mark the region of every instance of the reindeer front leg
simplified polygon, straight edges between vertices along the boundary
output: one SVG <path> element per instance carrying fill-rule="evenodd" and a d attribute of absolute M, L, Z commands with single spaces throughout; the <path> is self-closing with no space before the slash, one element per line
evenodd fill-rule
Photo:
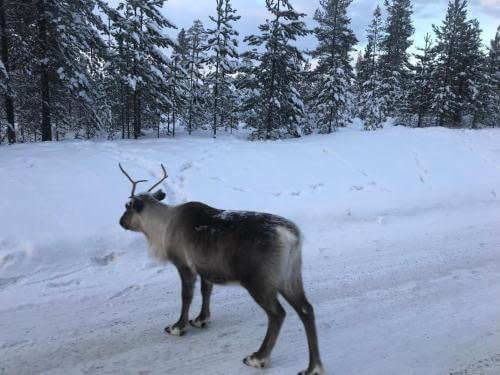
<path fill-rule="evenodd" d="M 196 274 L 191 271 L 188 267 L 182 266 L 177 267 L 182 283 L 182 303 L 181 314 L 179 320 L 174 324 L 165 328 L 166 332 L 172 335 L 181 336 L 186 332 L 186 327 L 188 323 L 188 318 L 189 310 L 193 297 L 193 292 L 196 279 Z"/>
<path fill-rule="evenodd" d="M 210 318 L 210 299 L 213 287 L 213 284 L 209 282 L 202 278 L 201 279 L 201 286 L 202 304 L 202 308 L 200 314 L 195 319 L 188 321 L 191 325 L 197 328 L 205 328 Z"/>

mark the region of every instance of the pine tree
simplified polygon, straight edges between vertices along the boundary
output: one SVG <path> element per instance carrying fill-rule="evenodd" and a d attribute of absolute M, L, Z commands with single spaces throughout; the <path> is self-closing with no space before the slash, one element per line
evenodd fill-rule
<path fill-rule="evenodd" d="M 393 116 L 398 114 L 401 105 L 404 101 L 404 95 L 408 90 L 408 70 L 409 56 L 408 49 L 412 44 L 412 40 L 410 39 L 414 32 L 414 28 L 411 21 L 412 9 L 411 0 L 385 0 L 384 4 L 387 12 L 387 18 L 384 27 L 384 36 L 381 43 L 380 72 L 382 79 L 382 89 L 386 106 L 384 110 L 387 116 Z"/>
<path fill-rule="evenodd" d="M 172 54 L 170 68 L 171 73 L 168 83 L 168 89 L 172 104 L 171 109 L 172 128 L 171 133 L 168 127 L 168 131 L 175 138 L 175 131 L 178 118 L 184 113 L 187 100 L 186 95 L 188 90 L 187 86 L 188 82 L 188 75 L 182 63 L 186 60 L 188 44 L 187 46 L 186 32 L 182 28 L 177 37 L 177 44 Z M 170 117 L 166 120 L 170 126 Z"/>
<path fill-rule="evenodd" d="M 234 30 L 232 23 L 240 18 L 232 8 L 230 0 L 216 0 L 217 17 L 210 16 L 210 20 L 215 23 L 215 28 L 207 30 L 208 38 L 207 43 L 207 47 L 212 53 L 208 60 L 209 66 L 211 69 L 208 79 L 209 84 L 211 84 L 213 92 L 212 99 L 212 108 L 213 115 L 212 127 L 213 135 L 215 138 L 218 127 L 224 127 L 223 118 L 223 114 L 228 112 L 227 104 L 232 102 L 229 98 L 225 98 L 226 94 L 230 94 L 228 84 L 228 76 L 234 72 L 234 60 L 238 55 L 236 49 L 238 45 L 236 38 L 238 32 Z"/>
<path fill-rule="evenodd" d="M 133 138 L 140 138 L 143 125 L 143 117 L 151 122 L 161 121 L 161 113 L 167 111 L 171 104 L 168 94 L 168 78 L 170 74 L 169 60 L 163 50 L 174 47 L 176 43 L 165 34 L 164 28 L 174 28 L 175 26 L 163 16 L 161 10 L 165 0 L 127 0 L 119 4 L 118 9 L 122 14 L 117 26 L 120 32 L 118 36 L 119 47 L 122 51 L 122 55 L 125 59 L 125 64 L 121 65 L 123 71 L 122 79 L 132 93 L 133 121 Z"/>
<path fill-rule="evenodd" d="M 186 94 L 187 100 L 187 113 L 184 118 L 186 128 L 190 136 L 192 131 L 203 126 L 206 117 L 204 105 L 206 96 L 205 93 L 203 69 L 203 65 L 206 59 L 205 54 L 207 36 L 203 25 L 200 20 L 195 20 L 192 26 L 187 30 L 186 35 L 187 52 L 183 64 L 188 76 L 188 90 Z"/>
<path fill-rule="evenodd" d="M 365 80 L 362 76 L 365 69 L 366 64 L 363 58 L 363 55 L 361 51 L 358 51 L 354 68 L 355 78 L 355 92 L 356 102 L 354 106 L 355 108 L 354 115 L 357 116 L 359 115 L 359 110 L 358 106 L 359 106 L 363 83 Z"/>
<path fill-rule="evenodd" d="M 7 121 L 6 123 L 8 144 L 16 143 L 14 105 L 14 91 L 11 85 L 10 75 L 9 72 L 11 71 L 9 61 L 10 46 L 9 39 L 11 39 L 6 20 L 7 7 L 8 3 L 4 0 L 0 0 L 0 46 L 1 50 L 0 71 L 0 89 L 3 93 L 5 97 L 5 108 Z M 2 136 L 1 131 L 2 125 L 0 119 L 0 144 L 2 141 Z M 13 16 L 13 11 L 8 15 Z"/>
<path fill-rule="evenodd" d="M 40 84 L 41 115 L 42 121 L 41 127 L 42 141 L 52 140 L 53 136 L 52 127 L 62 120 L 58 107 L 65 107 L 67 102 L 72 101 L 77 104 L 79 114 L 84 120 L 87 135 L 95 135 L 101 125 L 101 118 L 95 108 L 96 101 L 99 97 L 97 85 L 91 74 L 99 62 L 99 57 L 105 53 L 105 45 L 101 36 L 105 28 L 100 17 L 93 12 L 96 7 L 102 4 L 98 1 L 91 1 L 75 0 L 69 3 L 61 0 L 50 1 L 40 0 L 37 4 L 37 20 L 38 38 L 37 43 Z"/>
<path fill-rule="evenodd" d="M 489 89 L 490 79 L 488 72 L 487 57 L 482 48 L 481 35 L 481 31 L 478 20 L 474 19 L 469 22 L 469 27 L 466 40 L 463 70 L 466 79 L 465 83 L 466 87 L 463 88 L 467 103 L 465 110 L 466 114 L 470 116 L 471 120 L 471 127 L 476 128 L 485 121 L 486 115 L 488 99 L 486 94 L 492 91 Z"/>
<path fill-rule="evenodd" d="M 303 113 L 303 105 L 296 88 L 300 75 L 300 70 L 297 64 L 298 61 L 304 61 L 302 54 L 291 42 L 296 40 L 296 38 L 308 34 L 304 22 L 299 20 L 306 15 L 295 11 L 288 0 L 266 0 L 266 8 L 272 14 L 272 19 L 259 26 L 261 34 L 248 36 L 243 40 L 253 47 L 263 47 L 262 51 L 255 48 L 245 54 L 247 58 L 255 61 L 251 71 L 246 82 L 246 87 L 254 92 L 255 96 L 250 97 L 244 104 L 243 108 L 247 113 L 247 125 L 255 129 L 250 138 L 259 139 L 273 139 L 287 136 L 300 137 L 297 127 L 298 122 Z"/>
<path fill-rule="evenodd" d="M 374 11 L 372 21 L 366 31 L 368 41 L 361 64 L 358 68 L 358 75 L 360 80 L 364 80 L 362 84 L 359 102 L 359 114 L 365 123 L 365 130 L 374 130 L 381 127 L 386 118 L 387 99 L 384 95 L 381 79 L 379 60 L 383 34 L 382 23 L 382 15 L 380 7 L 378 5 Z"/>
<path fill-rule="evenodd" d="M 414 73 L 408 99 L 409 114 L 416 118 L 416 127 L 423 127 L 425 118 L 429 113 L 431 109 L 433 99 L 432 94 L 434 67 L 435 54 L 433 53 L 431 35 L 426 34 L 423 48 L 416 48 L 420 53 L 415 54 L 414 57 L 416 62 L 413 66 Z"/>
<path fill-rule="evenodd" d="M 353 89 L 352 82 L 354 77 L 349 55 L 357 41 L 350 27 L 350 19 L 347 15 L 347 9 L 353 0 L 320 0 L 321 9 L 317 9 L 313 19 L 320 25 L 313 31 L 319 43 L 316 49 L 310 53 L 313 58 L 317 59 L 317 64 L 313 76 L 317 83 L 317 107 L 319 124 L 318 125 L 319 131 L 323 133 L 330 133 L 338 127 L 350 123 L 349 98 Z"/>
<path fill-rule="evenodd" d="M 476 20 L 467 21 L 467 0 L 450 0 L 447 14 L 442 26 L 433 26 L 437 41 L 433 51 L 436 55 L 436 68 L 434 78 L 435 85 L 434 89 L 433 110 L 438 119 L 438 125 L 443 126 L 448 125 L 457 127 L 461 125 L 463 116 L 472 110 L 473 102 L 472 97 L 477 89 L 474 85 L 478 78 L 478 68 L 481 64 L 480 37 L 480 30 Z"/>
<path fill-rule="evenodd" d="M 299 64 L 300 68 L 300 73 L 299 71 L 300 78 L 298 82 L 297 90 L 301 99 L 302 99 L 304 106 L 303 114 L 298 125 L 302 134 L 309 135 L 314 131 L 316 124 L 321 123 L 319 118 L 320 114 L 317 110 L 316 102 L 318 90 L 317 86 L 319 82 L 313 78 L 314 72 L 310 61 L 307 61 Z"/>
<path fill-rule="evenodd" d="M 487 99 L 485 123 L 490 126 L 500 126 L 500 27 L 499 25 L 494 39 L 490 42 L 489 52 L 487 62 L 487 69 L 488 85 L 485 94 Z"/>

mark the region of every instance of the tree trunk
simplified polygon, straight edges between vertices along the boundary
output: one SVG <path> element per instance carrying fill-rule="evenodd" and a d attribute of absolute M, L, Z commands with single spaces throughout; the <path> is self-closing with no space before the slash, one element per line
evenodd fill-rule
<path fill-rule="evenodd" d="M 176 100 L 175 92 L 175 88 L 174 90 L 174 100 L 172 110 L 172 137 L 175 137 L 175 124 L 176 120 L 175 111 L 175 98 Z"/>
<path fill-rule="evenodd" d="M 40 82 L 41 88 L 41 97 L 42 105 L 41 114 L 42 120 L 41 125 L 42 141 L 52 141 L 51 121 L 50 118 L 51 114 L 50 101 L 50 78 L 48 68 L 47 33 L 46 27 L 47 26 L 44 0 L 38 0 L 38 16 L 39 42 L 41 50 L 41 55 L 42 59 L 40 67 L 40 72 L 41 78 Z"/>
<path fill-rule="evenodd" d="M 418 113 L 418 118 L 417 127 L 420 128 L 422 127 L 422 122 L 423 116 L 422 112 L 424 112 L 420 109 Z"/>
<path fill-rule="evenodd" d="M 188 134 L 191 135 L 192 129 L 192 121 L 193 101 L 194 97 L 193 99 L 194 92 L 193 94 L 194 86 L 194 80 L 193 76 L 194 72 L 195 65 L 194 67 L 195 59 L 195 53 L 196 45 L 197 41 L 193 40 L 192 47 L 191 63 L 190 76 L 190 87 L 191 91 L 190 95 L 189 112 L 188 130 Z"/>
<path fill-rule="evenodd" d="M 170 133 L 170 112 L 167 112 L 167 135 L 171 134 Z M 173 107 L 172 106 L 171 111 L 173 111 Z"/>
<path fill-rule="evenodd" d="M 130 101 L 130 97 L 127 92 L 126 98 L 125 115 L 126 121 L 127 135 L 127 139 L 130 139 L 130 112 L 129 107 Z"/>
<path fill-rule="evenodd" d="M 216 138 L 217 124 L 218 107 L 219 87 L 219 77 L 220 71 L 219 73 L 220 63 L 220 52 L 218 48 L 216 55 L 216 67 L 215 74 L 214 97 L 214 107 L 213 130 L 213 137 Z M 217 47 L 219 48 L 220 42 L 221 17 L 220 10 L 218 7 L 217 30 Z"/>
<path fill-rule="evenodd" d="M 124 100 L 123 87 L 123 83 L 120 83 L 120 123 L 121 127 L 122 139 L 126 138 L 125 137 L 125 131 L 124 112 Z"/>
<path fill-rule="evenodd" d="M 133 114 L 134 118 L 133 129 L 133 134 L 135 140 L 139 137 L 139 109 L 138 94 L 137 89 L 135 89 L 133 95 Z"/>
<path fill-rule="evenodd" d="M 12 92 L 10 86 L 10 79 L 9 75 L 10 71 L 8 51 L 8 38 L 6 26 L 5 13 L 5 5 L 4 0 L 0 0 L 0 16 L 1 40 L 1 45 L 2 53 L 1 58 L 4 66 L 7 73 L 7 85 L 5 97 L 5 103 L 7 119 L 7 136 L 9 144 L 16 143 L 14 110 L 13 97 Z"/>
<path fill-rule="evenodd" d="M 218 83 L 219 75 L 219 52 L 217 52 L 217 59 L 215 75 L 214 96 L 214 107 L 213 128 L 213 136 L 215 139 L 216 135 L 217 125 L 218 103 L 219 89 Z"/>

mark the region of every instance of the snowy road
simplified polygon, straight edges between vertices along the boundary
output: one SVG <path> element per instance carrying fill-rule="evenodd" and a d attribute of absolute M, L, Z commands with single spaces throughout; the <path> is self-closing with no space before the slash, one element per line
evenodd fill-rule
<path fill-rule="evenodd" d="M 330 138 L 308 138 L 299 144 L 284 142 L 273 144 L 273 158 L 268 144 L 226 141 L 204 148 L 210 140 L 156 143 L 144 140 L 142 149 L 130 142 L 21 146 L 0 152 L 0 172 L 8 183 L 0 185 L 0 195 L 13 198 L 0 202 L 0 223 L 3 231 L 0 237 L 0 374 L 270 374 L 293 374 L 307 366 L 306 338 L 299 319 L 286 303 L 287 316 L 272 358 L 271 367 L 264 372 L 244 366 L 240 360 L 258 348 L 265 332 L 266 316 L 242 289 L 237 287 L 215 287 L 212 305 L 212 320 L 207 329 L 192 329 L 181 338 L 165 335 L 163 327 L 177 320 L 180 304 L 180 282 L 175 268 L 156 264 L 147 259 L 145 240 L 137 234 L 123 232 L 117 224 L 129 187 L 117 170 L 115 161 L 122 160 L 154 176 L 158 161 L 168 157 L 170 178 L 165 187 L 172 203 L 195 197 L 222 208 L 264 209 L 291 217 L 304 231 L 304 274 L 306 289 L 316 311 L 321 353 L 328 375 L 474 374 L 499 375 L 500 369 L 500 203 L 496 197 L 500 189 L 500 150 L 497 133 L 453 133 L 397 129 L 374 135 L 340 133 Z M 304 159 L 315 161 L 315 169 L 280 169 L 281 180 L 274 178 L 277 165 L 288 159 L 297 164 Z M 361 142 L 368 154 L 394 161 L 390 169 L 382 168 L 347 144 Z M 237 169 L 224 166 L 228 154 L 235 160 L 250 158 L 260 171 L 246 165 Z M 408 145 L 395 150 L 383 145 L 391 136 Z M 448 139 L 449 156 L 437 158 L 439 145 Z M 197 315 L 201 300 L 197 292 L 190 316 Z M 460 168 L 452 168 L 460 160 Z"/>
<path fill-rule="evenodd" d="M 327 226 L 305 227 L 310 237 L 317 234 L 314 250 L 308 242 L 305 269 L 306 287 L 316 308 L 322 354 L 329 374 L 498 374 L 500 370 L 500 317 L 498 303 L 500 292 L 500 221 L 490 215 L 497 207 L 476 207 L 466 210 L 403 220 L 393 224 L 354 223 L 333 228 Z M 176 319 L 179 306 L 179 282 L 175 269 L 152 266 L 145 271 L 151 279 L 137 286 L 116 282 L 111 289 L 101 292 L 99 277 L 112 278 L 126 259 L 121 260 L 61 277 L 60 286 L 73 280 L 80 280 L 74 287 L 57 294 L 57 279 L 52 280 L 54 298 L 45 303 L 19 306 L 0 310 L 0 331 L 2 335 L 0 371 L 6 374 L 52 373 L 147 374 L 255 374 L 260 372 L 243 366 L 241 359 L 259 346 L 265 327 L 266 317 L 242 289 L 235 287 L 218 287 L 214 293 L 212 322 L 207 330 L 192 329 L 182 338 L 166 336 L 161 328 Z M 300 322 L 287 305 L 288 316 L 273 356 L 272 366 L 265 374 L 291 374 L 302 368 L 307 362 L 305 337 Z M 84 289 L 84 297 L 74 297 L 74 289 Z M 199 305 L 199 296 L 192 310 L 194 315 Z"/>

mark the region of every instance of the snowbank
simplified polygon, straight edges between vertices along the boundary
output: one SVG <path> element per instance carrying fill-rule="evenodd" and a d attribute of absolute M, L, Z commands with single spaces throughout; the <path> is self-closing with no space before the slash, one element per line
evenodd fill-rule
<path fill-rule="evenodd" d="M 241 289 L 218 288 L 215 298 L 213 330 L 187 335 L 187 340 L 175 344 L 161 333 L 162 325 L 177 316 L 179 287 L 175 270 L 158 266 L 147 258 L 144 238 L 120 229 L 118 222 L 130 192 L 130 184 L 117 168 L 120 161 L 134 178 L 154 181 L 161 176 L 160 162 L 166 165 L 169 177 L 163 185 L 169 204 L 198 200 L 220 208 L 267 211 L 291 218 L 303 228 L 306 238 L 304 250 L 306 284 L 317 311 L 322 353 L 328 369 L 337 374 L 429 374 L 472 369 L 480 359 L 498 366 L 494 342 L 499 343 L 500 327 L 497 298 L 500 278 L 499 253 L 500 129 L 474 131 L 437 128 L 416 129 L 389 127 L 376 133 L 344 128 L 335 134 L 272 142 L 251 142 L 227 135 L 214 139 L 182 135 L 177 139 L 100 142 L 66 142 L 0 147 L 0 305 L 0 371 L 70 373 L 140 372 L 169 373 L 254 373 L 241 365 L 239 360 L 260 344 L 265 318 Z M 297 372 L 306 362 L 305 336 L 297 318 L 290 311 L 269 374 Z"/>

